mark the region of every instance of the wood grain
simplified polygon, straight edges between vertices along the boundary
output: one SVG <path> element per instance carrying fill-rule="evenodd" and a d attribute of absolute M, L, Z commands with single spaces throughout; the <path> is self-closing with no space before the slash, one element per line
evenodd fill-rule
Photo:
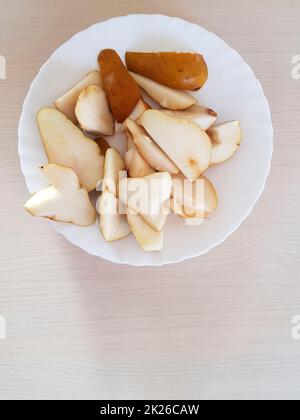
<path fill-rule="evenodd" d="M 300 128 L 299 123 L 300 101 L 300 80 L 291 79 L 291 57 L 300 53 L 300 5 L 298 0 L 210 0 L 152 0 L 148 2 L 135 0 L 86 0 L 82 1 L 0 0 L 0 54 L 7 58 L 7 80 L 0 80 L 0 181 L 2 195 L 0 229 L 0 315 L 5 316 L 7 324 L 7 340 L 0 340 L 0 399 L 167 398 L 231 399 L 270 398 L 298 399 L 300 395 L 300 342 L 291 339 L 291 318 L 300 313 L 300 219 L 299 215 L 300 199 Z M 53 231 L 47 222 L 32 219 L 22 208 L 28 193 L 20 170 L 17 151 L 17 126 L 22 104 L 30 83 L 51 52 L 75 33 L 96 22 L 110 17 L 129 13 L 160 13 L 178 16 L 200 24 L 218 34 L 241 53 L 260 79 L 270 102 L 275 130 L 275 146 L 272 170 L 265 192 L 249 218 L 225 243 L 205 256 L 174 266 L 142 269 L 114 265 L 83 253 Z"/>

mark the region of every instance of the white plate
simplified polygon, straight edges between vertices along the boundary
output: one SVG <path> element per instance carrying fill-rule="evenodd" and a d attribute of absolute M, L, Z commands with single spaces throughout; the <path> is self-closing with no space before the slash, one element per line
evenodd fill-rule
<path fill-rule="evenodd" d="M 112 244 L 106 243 L 101 236 L 97 225 L 87 228 L 82 228 L 67 224 L 52 222 L 53 227 L 71 242 L 91 254 L 116 263 L 125 263 L 136 266 L 149 265 L 155 266 L 182 261 L 205 253 L 222 242 L 237 229 L 249 214 L 262 193 L 270 168 L 272 153 L 273 132 L 269 106 L 262 89 L 253 72 L 236 51 L 231 48 L 221 39 L 197 25 L 175 18 L 158 15 L 131 15 L 111 19 L 105 22 L 99 23 L 76 35 L 56 51 L 42 68 L 33 83 L 25 101 L 19 127 L 19 150 L 21 165 L 29 191 L 33 192 L 46 185 L 46 181 L 37 168 L 47 160 L 37 127 L 35 117 L 38 109 L 52 104 L 55 99 L 71 87 L 90 70 L 97 69 L 97 56 L 101 49 L 108 48 L 116 49 L 123 58 L 126 50 L 156 51 L 160 50 L 193 51 L 203 54 L 207 62 L 209 70 L 209 80 L 203 89 L 194 94 L 202 104 L 215 109 L 219 114 L 219 121 L 239 119 L 243 130 L 243 140 L 240 149 L 230 161 L 207 171 L 208 178 L 214 183 L 219 195 L 219 207 L 209 220 L 197 227 L 187 227 L 181 219 L 175 216 L 170 216 L 166 230 L 164 251 L 157 253 L 146 253 L 141 250 L 132 236 Z"/>

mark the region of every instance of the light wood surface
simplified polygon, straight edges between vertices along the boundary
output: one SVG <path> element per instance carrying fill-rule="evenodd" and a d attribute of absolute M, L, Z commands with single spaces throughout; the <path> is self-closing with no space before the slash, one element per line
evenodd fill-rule
<path fill-rule="evenodd" d="M 300 81 L 291 78 L 292 57 L 300 53 L 300 0 L 209 0 L 153 0 L 149 1 L 127 0 L 51 0 L 0 0 L 0 54 L 7 59 L 7 80 L 0 80 L 0 182 L 1 186 L 0 253 L 0 314 L 6 318 L 7 340 L 0 340 L 0 399 L 70 398 L 88 399 L 115 398 L 194 398 L 199 399 L 226 398 L 300 398 L 300 342 L 291 338 L 291 318 L 300 313 L 300 191 L 299 187 L 300 175 Z M 130 13 L 160 13 L 178 16 L 200 24 L 219 35 L 240 52 L 255 71 L 263 86 L 270 102 L 275 130 L 273 167 L 264 194 L 247 221 L 222 245 L 205 256 L 174 266 L 137 269 L 125 266 L 117 266 L 85 254 L 57 234 L 46 221 L 33 219 L 21 208 L 28 195 L 19 165 L 17 147 L 17 126 L 23 101 L 32 80 L 51 52 L 75 33 L 98 21 Z"/>

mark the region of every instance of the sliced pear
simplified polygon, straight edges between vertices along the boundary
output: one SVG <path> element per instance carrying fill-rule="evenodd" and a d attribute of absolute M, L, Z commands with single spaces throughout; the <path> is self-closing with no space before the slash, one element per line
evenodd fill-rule
<path fill-rule="evenodd" d="M 170 211 L 171 211 L 176 215 L 181 217 L 185 222 L 187 226 L 196 226 L 200 225 L 204 222 L 205 218 L 204 217 L 188 216 L 183 212 L 183 207 L 178 204 L 174 199 L 175 198 L 172 198 L 165 203 L 165 207 Z"/>
<path fill-rule="evenodd" d="M 161 111 L 163 112 L 171 117 L 185 119 L 189 121 L 192 121 L 197 124 L 205 131 L 209 129 L 216 121 L 218 116 L 216 112 L 211 109 L 203 107 L 197 104 L 185 110 L 180 111 L 164 110 Z"/>
<path fill-rule="evenodd" d="M 104 169 L 104 174 L 102 188 L 102 192 L 108 191 L 112 193 L 118 198 L 118 187 L 121 174 L 120 173 L 125 170 L 125 164 L 121 156 L 120 152 L 113 148 L 109 148 L 106 152 L 105 156 Z"/>
<path fill-rule="evenodd" d="M 236 151 L 239 147 L 241 142 L 242 133 L 241 132 L 240 121 L 232 121 L 212 127 L 208 131 L 208 135 L 210 136 L 213 146 L 212 152 L 211 165 L 222 163 L 231 158 Z"/>
<path fill-rule="evenodd" d="M 89 226 L 95 223 L 96 219 L 96 212 L 91 203 L 86 189 L 81 187 L 79 181 L 78 177 L 72 169 L 54 164 L 48 164 L 41 168 L 42 172 L 48 179 L 51 185 L 34 194 L 25 204 L 25 209 L 34 216 L 43 217 L 60 222 L 72 223 L 79 226 Z"/>
<path fill-rule="evenodd" d="M 150 109 L 151 109 L 151 107 L 142 97 L 138 102 L 136 106 L 131 113 L 128 118 L 135 121 L 140 117 L 145 110 Z"/>
<path fill-rule="evenodd" d="M 142 97 L 138 102 L 136 106 L 128 118 L 134 121 L 136 121 L 142 114 L 145 110 L 150 109 L 152 108 L 150 106 Z M 117 133 L 122 132 L 126 130 L 126 126 L 125 122 L 121 124 L 116 122 L 115 125 L 115 132 Z"/>
<path fill-rule="evenodd" d="M 149 78 L 157 82 L 175 89 L 194 90 L 201 88 L 205 83 L 208 77 L 208 68 L 203 56 L 195 53 L 171 52 L 126 52 L 126 65 L 129 70 Z"/>
<path fill-rule="evenodd" d="M 126 129 L 126 133 L 128 141 L 128 149 L 124 156 L 126 168 L 130 177 L 134 178 L 143 177 L 156 172 L 141 156 L 136 147 L 132 137 L 130 133 Z"/>
<path fill-rule="evenodd" d="M 103 172 L 104 158 L 96 142 L 86 137 L 78 127 L 77 127 L 60 112 L 53 108 L 44 108 L 37 114 L 37 121 L 46 152 L 49 162 L 72 168 L 76 173 L 79 178 L 81 185 L 90 192 L 96 188 L 97 184 L 103 177 Z"/>
<path fill-rule="evenodd" d="M 196 181 L 192 183 L 181 174 L 173 175 L 173 186 L 171 206 L 173 211 L 183 217 L 192 218 L 204 218 L 211 213 L 217 208 L 218 202 L 217 194 L 211 182 L 203 176 L 199 177 Z"/>
<path fill-rule="evenodd" d="M 156 102 L 164 108 L 175 110 L 180 110 L 188 108 L 193 105 L 197 103 L 197 100 L 192 96 L 185 92 L 178 90 L 173 89 L 169 87 L 162 85 L 152 80 L 138 74 L 130 72 L 131 75 L 139 86 Z"/>
<path fill-rule="evenodd" d="M 161 214 L 161 210 L 164 203 L 170 198 L 172 190 L 172 179 L 169 173 L 156 173 L 140 178 L 130 178 L 122 179 L 119 185 L 119 199 L 128 207 L 138 213 L 144 215 L 157 215 Z"/>
<path fill-rule="evenodd" d="M 140 246 L 144 251 L 150 252 L 161 251 L 163 248 L 164 240 L 164 236 L 163 232 L 158 232 L 149 226 L 140 215 L 134 213 L 130 210 L 128 210 L 127 219 L 130 226 L 131 230 Z"/>
<path fill-rule="evenodd" d="M 193 122 L 181 119 L 171 117 L 158 110 L 147 110 L 142 115 L 138 121 L 145 129 L 154 140 L 187 178 L 193 181 L 197 179 L 201 173 L 207 169 L 211 160 L 211 153 L 212 147 L 210 139 L 203 129 Z"/>
<path fill-rule="evenodd" d="M 164 204 L 161 209 L 160 213 L 156 214 L 141 214 L 142 217 L 148 225 L 158 232 L 161 232 L 164 228 L 166 224 L 168 216 L 168 214 L 164 208 Z"/>
<path fill-rule="evenodd" d="M 83 91 L 82 90 L 91 85 L 95 85 L 102 88 L 103 85 L 99 71 L 94 71 L 89 73 L 86 77 L 75 86 L 56 100 L 54 103 L 57 109 L 67 116 L 73 123 L 77 122 L 76 114 L 75 113 L 75 109 L 79 94 Z"/>
<path fill-rule="evenodd" d="M 127 236 L 130 232 L 130 230 L 125 213 L 123 214 L 120 213 L 120 207 L 118 197 L 118 189 L 119 179 L 121 175 L 120 172 L 125 169 L 125 164 L 119 152 L 112 148 L 106 150 L 104 169 L 104 177 L 102 187 L 102 194 L 100 198 L 98 211 L 100 215 L 100 230 L 102 233 L 105 240 L 109 242 L 121 239 Z"/>
<path fill-rule="evenodd" d="M 178 168 L 176 166 L 160 148 L 155 143 L 144 129 L 133 121 L 128 118 L 125 123 L 133 138 L 135 144 L 139 152 L 143 158 L 149 165 L 155 169 L 160 172 L 168 172 L 171 174 L 175 174 L 179 172 Z"/>
<path fill-rule="evenodd" d="M 110 111 L 104 91 L 99 86 L 91 85 L 83 90 L 79 95 L 75 110 L 76 117 L 82 129 L 90 133 L 98 135 L 113 135 L 115 127 L 113 117 Z"/>
<path fill-rule="evenodd" d="M 108 242 L 116 241 L 124 238 L 130 234 L 131 230 L 128 224 L 127 220 L 126 215 L 119 213 L 119 201 L 114 194 L 108 191 L 102 193 L 100 200 L 99 211 L 100 215 L 99 222 L 100 230 L 103 235 L 104 239 Z"/>
<path fill-rule="evenodd" d="M 101 51 L 98 57 L 98 61 L 106 95 L 112 112 L 116 121 L 120 123 L 124 122 L 134 109 L 141 96 L 139 87 L 129 73 L 116 51 L 110 49 L 106 49 Z"/>

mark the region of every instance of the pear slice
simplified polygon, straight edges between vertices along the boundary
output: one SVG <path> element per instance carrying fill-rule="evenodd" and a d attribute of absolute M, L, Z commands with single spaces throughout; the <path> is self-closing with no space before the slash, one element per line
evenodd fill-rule
<path fill-rule="evenodd" d="M 125 56 L 127 68 L 131 71 L 142 75 L 162 84 L 172 88 L 192 91 L 201 88 L 207 80 L 208 76 L 208 70 L 207 65 L 203 56 L 196 53 L 172 52 L 131 52 L 127 51 Z"/>
<path fill-rule="evenodd" d="M 133 121 L 128 118 L 125 123 L 133 138 L 135 144 L 139 152 L 145 161 L 155 169 L 160 172 L 168 172 L 171 174 L 175 174 L 179 172 L 178 168 L 175 165 L 161 149 L 155 143 L 144 129 Z"/>
<path fill-rule="evenodd" d="M 141 96 L 139 87 L 130 75 L 118 54 L 115 50 L 110 49 L 106 49 L 101 51 L 98 57 L 98 61 L 100 68 L 101 77 L 103 81 L 104 89 L 110 108 L 115 119 L 118 123 L 123 123 L 127 117 L 132 113 Z"/>
<path fill-rule="evenodd" d="M 97 135 L 105 135 L 109 136 L 114 134 L 115 125 L 113 117 L 110 111 L 104 91 L 99 86 L 91 85 L 83 90 L 80 94 L 76 105 L 75 112 L 78 121 L 82 129 L 90 133 Z"/>
<path fill-rule="evenodd" d="M 162 110 L 165 114 L 175 118 L 180 118 L 185 119 L 189 121 L 192 121 L 197 124 L 205 131 L 209 129 L 216 121 L 218 116 L 216 112 L 211 109 L 203 107 L 197 104 L 185 110 L 178 111 L 166 110 Z"/>
<path fill-rule="evenodd" d="M 95 85 L 102 88 L 103 86 L 102 80 L 99 71 L 94 71 L 89 73 L 86 77 L 75 86 L 56 100 L 54 104 L 58 110 L 62 112 L 68 118 L 74 123 L 78 122 L 77 121 L 75 110 L 76 105 L 79 95 L 82 91 L 82 90 L 91 85 Z"/>
<path fill-rule="evenodd" d="M 119 214 L 119 201 L 114 194 L 108 191 L 102 193 L 100 198 L 99 211 L 100 215 L 99 222 L 100 230 L 103 235 L 104 239 L 108 242 L 116 241 L 122 239 L 126 237 L 130 234 L 131 230 L 128 224 L 127 219 L 125 214 Z"/>
<path fill-rule="evenodd" d="M 134 178 L 143 177 L 153 173 L 155 173 L 155 171 L 141 156 L 136 147 L 130 132 L 126 130 L 126 133 L 128 141 L 128 149 L 124 156 L 126 168 L 130 177 Z"/>
<path fill-rule="evenodd" d="M 172 190 L 172 179 L 169 173 L 156 173 L 140 178 L 126 178 L 121 180 L 119 186 L 119 200 L 131 209 L 140 214 L 145 215 L 157 215 L 161 214 L 161 210 L 164 203 L 170 198 Z"/>
<path fill-rule="evenodd" d="M 183 91 L 173 89 L 169 87 L 160 84 L 152 80 L 145 77 L 132 72 L 130 72 L 131 75 L 136 82 L 152 99 L 163 107 L 168 109 L 175 110 L 180 110 L 188 108 L 193 105 L 197 103 L 197 101 L 194 97 Z"/>
<path fill-rule="evenodd" d="M 161 251 L 163 248 L 164 240 L 164 236 L 163 232 L 158 232 L 148 225 L 144 220 L 139 214 L 135 214 L 130 210 L 128 210 L 127 217 L 128 222 L 132 232 L 134 235 L 142 250 L 149 252 Z"/>
<path fill-rule="evenodd" d="M 49 162 L 72 168 L 79 178 L 81 185 L 89 191 L 95 190 L 97 183 L 103 178 L 103 170 L 104 158 L 97 143 L 85 136 L 78 127 L 77 127 L 60 112 L 53 108 L 43 108 L 37 115 L 37 121 L 46 152 Z"/>
<path fill-rule="evenodd" d="M 211 165 L 222 163 L 231 158 L 236 151 L 240 147 L 241 139 L 242 135 L 239 121 L 233 121 L 215 126 L 210 128 L 207 133 L 210 137 L 213 145 L 211 163 Z"/>
<path fill-rule="evenodd" d="M 141 214 L 142 217 L 148 225 L 158 232 L 161 232 L 164 228 L 166 224 L 168 216 L 168 214 L 165 209 L 164 204 L 161 209 L 160 213 L 156 214 Z"/>
<path fill-rule="evenodd" d="M 181 171 L 186 177 L 192 181 L 196 180 L 202 172 L 206 170 L 210 164 L 212 145 L 209 137 L 202 128 L 193 122 L 181 119 L 171 117 L 158 110 L 147 110 L 142 115 L 138 121 L 145 129 L 153 139 Z"/>
<path fill-rule="evenodd" d="M 138 102 L 134 109 L 131 113 L 128 118 L 134 121 L 136 121 L 142 114 L 145 110 L 150 109 L 152 108 L 150 106 L 142 97 Z M 115 124 L 115 132 L 117 133 L 122 132 L 126 130 L 126 126 L 125 122 L 121 124 L 117 122 Z"/>
<path fill-rule="evenodd" d="M 200 176 L 196 181 L 192 183 L 181 174 L 173 175 L 173 186 L 171 208 L 175 213 L 187 218 L 204 218 L 211 213 L 217 208 L 218 202 L 217 194 L 211 182 L 203 176 Z"/>
<path fill-rule="evenodd" d="M 112 193 L 118 198 L 118 189 L 119 181 L 121 176 L 120 172 L 125 171 L 125 164 L 121 156 L 120 152 L 113 148 L 109 148 L 106 152 L 104 166 L 104 174 L 102 188 L 102 192 L 108 191 Z"/>
<path fill-rule="evenodd" d="M 34 216 L 43 217 L 60 222 L 72 223 L 79 226 L 89 226 L 95 223 L 96 219 L 96 212 L 91 203 L 86 189 L 81 187 L 79 181 L 78 177 L 72 169 L 54 164 L 48 164 L 41 168 L 43 173 L 48 179 L 51 185 L 34 194 L 25 204 L 25 209 Z"/>

